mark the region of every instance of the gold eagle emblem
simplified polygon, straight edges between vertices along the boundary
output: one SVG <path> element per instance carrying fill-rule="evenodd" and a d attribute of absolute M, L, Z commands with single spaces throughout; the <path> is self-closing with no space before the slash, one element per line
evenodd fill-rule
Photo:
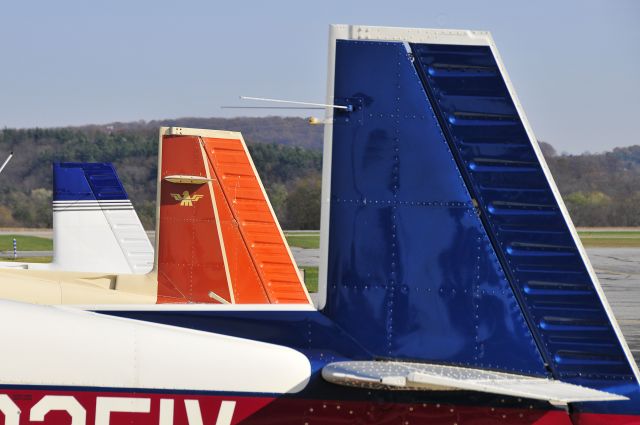
<path fill-rule="evenodd" d="M 189 207 L 193 206 L 193 203 L 196 202 L 201 199 L 204 195 L 194 194 L 195 195 L 190 195 L 188 191 L 184 191 L 183 194 L 172 193 L 170 194 L 176 201 L 180 201 L 180 206 L 185 206 Z"/>

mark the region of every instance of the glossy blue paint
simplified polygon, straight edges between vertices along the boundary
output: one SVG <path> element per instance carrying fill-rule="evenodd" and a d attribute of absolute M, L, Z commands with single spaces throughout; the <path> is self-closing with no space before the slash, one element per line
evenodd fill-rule
<path fill-rule="evenodd" d="M 556 378 L 606 390 L 616 389 L 636 400 L 628 403 L 595 403 L 582 407 L 592 411 L 611 412 L 637 405 L 640 392 L 628 360 L 614 331 L 556 201 L 492 53 L 488 46 L 465 46 L 410 44 L 415 64 L 471 196 L 476 200 L 484 226 L 526 316 L 544 356 Z"/>
<path fill-rule="evenodd" d="M 368 360 L 380 358 L 362 347 L 360 343 L 320 311 L 286 311 L 280 310 L 268 311 L 235 311 L 213 310 L 209 311 L 123 310 L 100 310 L 98 313 L 243 338 L 286 346 L 300 351 L 309 358 L 312 369 L 311 381 L 305 390 L 290 397 L 335 400 L 375 400 L 381 402 L 422 403 L 511 407 L 524 407 L 528 409 L 553 410 L 558 409 L 546 402 L 467 391 L 376 391 L 333 385 L 321 378 L 320 371 L 328 363 L 349 359 Z M 633 391 L 638 387 L 635 383 L 610 381 L 599 388 L 634 397 L 631 402 L 595 403 L 586 404 L 582 411 L 596 411 L 601 413 L 640 414 L 638 393 Z M 577 384 L 586 385 L 586 381 L 578 381 Z"/>
<path fill-rule="evenodd" d="M 110 163 L 82 163 L 64 162 L 53 164 L 53 201 L 86 200 L 127 200 L 128 196 L 118 177 L 112 164 Z"/>
<path fill-rule="evenodd" d="M 413 64 L 402 43 L 348 41 L 338 40 L 336 45 L 335 98 L 354 105 L 354 112 L 336 111 L 333 129 L 328 285 L 326 314 L 377 357 L 431 361 L 505 370 L 544 376 L 547 372 L 524 318 L 475 209 Z"/>
<path fill-rule="evenodd" d="M 383 391 L 341 386 L 329 383 L 319 375 L 323 367 L 331 362 L 351 359 L 370 360 L 376 358 L 322 313 L 318 311 L 131 311 L 113 311 L 103 310 L 98 313 L 227 335 L 286 346 L 302 352 L 309 358 L 312 368 L 311 380 L 305 389 L 299 393 L 284 396 L 294 398 L 349 401 L 362 400 L 374 400 L 378 402 L 419 403 L 440 403 L 444 405 L 489 406 L 512 408 L 538 409 L 542 411 L 558 409 L 545 402 L 466 391 Z"/>
<path fill-rule="evenodd" d="M 101 313 L 205 331 L 218 333 L 290 347 L 305 353 L 311 362 L 313 373 L 319 372 L 325 364 L 334 361 L 353 359 L 369 360 L 373 356 L 350 336 L 320 312 L 314 311 L 252 311 L 196 311 L 192 312 L 170 311 L 155 312 L 151 311 L 100 311 Z"/>
<path fill-rule="evenodd" d="M 640 415 L 640 394 L 636 380 L 620 364 L 619 341 L 605 338 L 611 327 L 594 304 L 580 304 L 594 295 L 592 282 L 584 281 L 584 265 L 567 239 L 567 229 L 553 197 L 508 93 L 494 94 L 505 87 L 498 68 L 490 66 L 487 49 L 473 48 L 427 59 L 448 46 L 411 45 L 414 55 L 409 55 L 402 43 L 337 41 L 335 103 L 354 105 L 351 112 L 337 111 L 333 128 L 332 186 L 327 306 L 324 311 L 103 311 L 108 314 L 280 344 L 303 352 L 311 361 L 313 373 L 309 386 L 295 397 L 318 399 L 396 401 L 513 406 L 551 410 L 550 404 L 470 392 L 437 392 L 371 391 L 330 385 L 318 375 L 324 364 L 344 359 L 407 359 L 450 363 L 546 376 L 540 348 L 551 362 L 554 374 L 564 380 L 629 396 L 631 401 L 571 405 L 573 411 Z M 463 57 L 467 62 L 441 66 L 456 57 Z M 566 309 L 572 315 L 569 321 L 562 319 Z"/>

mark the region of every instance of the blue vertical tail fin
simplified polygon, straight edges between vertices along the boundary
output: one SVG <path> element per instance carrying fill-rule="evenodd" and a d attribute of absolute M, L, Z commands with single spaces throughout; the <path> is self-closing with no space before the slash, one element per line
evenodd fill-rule
<path fill-rule="evenodd" d="M 435 362 L 543 376 L 624 394 L 638 401 L 638 371 L 586 256 L 501 63 L 489 34 L 480 32 L 334 26 L 330 46 L 333 56 L 329 70 L 329 104 L 351 105 L 354 111 L 328 110 L 333 125 L 326 129 L 323 210 L 321 285 L 324 311 L 366 346 L 377 357 Z M 630 409 L 633 404 L 590 404 L 585 409 Z"/>

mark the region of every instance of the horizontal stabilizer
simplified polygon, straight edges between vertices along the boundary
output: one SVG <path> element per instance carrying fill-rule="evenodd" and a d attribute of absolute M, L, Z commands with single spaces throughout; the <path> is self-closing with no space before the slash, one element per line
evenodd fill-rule
<path fill-rule="evenodd" d="M 330 382 L 341 385 L 382 389 L 442 391 L 459 390 L 476 391 L 480 392 L 548 401 L 554 404 L 564 404 L 577 402 L 629 400 L 626 397 L 556 380 L 470 368 L 418 363 L 375 361 L 347 361 L 332 363 L 324 367 L 322 371 L 323 378 Z"/>

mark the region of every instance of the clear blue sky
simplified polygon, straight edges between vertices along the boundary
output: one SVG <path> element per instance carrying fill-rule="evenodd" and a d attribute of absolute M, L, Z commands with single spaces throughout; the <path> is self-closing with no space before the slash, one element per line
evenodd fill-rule
<path fill-rule="evenodd" d="M 179 1 L 147 0 L 77 1 L 59 0 L 55 1 L 4 1 L 0 10 L 0 127 L 45 127 L 197 116 L 267 115 L 267 111 L 221 110 L 220 105 L 239 104 L 238 94 L 316 101 L 325 100 L 328 23 L 445 28 L 478 29 L 491 31 L 537 137 L 553 144 L 558 150 L 575 153 L 600 151 L 640 143 L 640 0 L 537 1 L 346 1 Z"/>

